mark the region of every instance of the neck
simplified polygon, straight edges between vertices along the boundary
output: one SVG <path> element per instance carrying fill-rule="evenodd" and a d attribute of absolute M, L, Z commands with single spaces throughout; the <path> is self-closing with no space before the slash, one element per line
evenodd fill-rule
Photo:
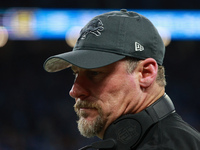
<path fill-rule="evenodd" d="M 154 88 L 154 89 L 149 91 L 147 90 L 142 93 L 143 96 L 137 110 L 134 112 L 132 113 L 136 113 L 140 112 L 152 104 L 156 101 L 161 97 L 163 96 L 165 92 L 165 88 L 164 87 L 160 88 L 162 87 L 156 87 L 158 88 Z"/>
<path fill-rule="evenodd" d="M 161 97 L 163 96 L 165 92 L 165 88 L 163 87 L 161 87 L 157 85 L 153 88 L 144 90 L 142 91 L 141 89 L 140 99 L 139 104 L 138 102 L 137 106 L 134 106 L 134 101 L 133 103 L 129 103 L 129 104 L 126 108 L 122 115 L 131 114 L 135 114 L 140 112 L 145 109 L 156 101 Z M 105 127 L 97 136 L 101 139 L 103 138 L 104 134 L 105 131 L 107 127 Z"/>

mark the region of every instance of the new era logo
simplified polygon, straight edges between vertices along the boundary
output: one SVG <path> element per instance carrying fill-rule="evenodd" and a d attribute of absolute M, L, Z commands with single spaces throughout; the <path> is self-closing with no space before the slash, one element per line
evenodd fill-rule
<path fill-rule="evenodd" d="M 140 43 L 136 42 L 135 43 L 135 51 L 143 51 L 144 49 L 144 48 Z"/>

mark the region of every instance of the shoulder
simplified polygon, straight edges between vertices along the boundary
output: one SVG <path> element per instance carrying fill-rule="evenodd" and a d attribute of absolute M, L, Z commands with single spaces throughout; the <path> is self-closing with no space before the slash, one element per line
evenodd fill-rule
<path fill-rule="evenodd" d="M 173 113 L 159 122 L 152 126 L 145 137 L 138 148 L 138 150 L 143 150 L 147 149 L 158 150 L 164 149 L 169 150 L 178 150 L 176 149 L 186 150 L 190 149 L 195 150 L 199 150 L 200 148 L 200 133 L 184 121 L 182 119 L 177 113 Z"/>
<path fill-rule="evenodd" d="M 174 113 L 170 115 L 164 119 L 158 122 L 155 126 L 158 128 L 159 132 L 161 132 L 163 134 L 166 132 L 167 135 L 174 135 L 178 136 L 187 135 L 187 136 L 196 138 L 200 140 L 200 133 L 190 125 L 183 120 L 177 113 Z"/>

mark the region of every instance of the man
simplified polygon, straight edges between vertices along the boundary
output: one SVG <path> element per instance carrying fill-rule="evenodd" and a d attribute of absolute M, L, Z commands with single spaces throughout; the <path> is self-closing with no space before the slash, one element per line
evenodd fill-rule
<path fill-rule="evenodd" d="M 176 113 L 172 102 L 165 92 L 166 80 L 165 82 L 164 68 L 162 65 L 165 52 L 165 48 L 162 40 L 156 29 L 150 21 L 140 14 L 123 9 L 120 11 L 115 11 L 106 13 L 95 17 L 81 30 L 79 38 L 72 52 L 61 54 L 48 58 L 44 64 L 45 70 L 49 72 L 56 72 L 71 67 L 75 76 L 75 80 L 69 95 L 75 99 L 76 103 L 74 109 L 79 117 L 78 124 L 78 129 L 82 135 L 89 138 L 97 135 L 102 141 L 85 147 L 84 149 L 91 147 L 99 149 L 110 149 L 127 150 L 131 149 L 144 150 L 200 150 L 200 134 L 181 119 L 181 117 Z"/>

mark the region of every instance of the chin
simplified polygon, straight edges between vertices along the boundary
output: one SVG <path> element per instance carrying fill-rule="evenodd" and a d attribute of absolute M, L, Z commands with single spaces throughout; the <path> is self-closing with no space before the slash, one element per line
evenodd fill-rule
<path fill-rule="evenodd" d="M 104 121 L 101 116 L 97 116 L 95 117 L 85 117 L 87 118 L 81 117 L 78 121 L 78 128 L 80 132 L 83 136 L 88 137 L 88 138 L 96 136 L 101 132 L 103 128 L 105 123 L 104 122 Z"/>

